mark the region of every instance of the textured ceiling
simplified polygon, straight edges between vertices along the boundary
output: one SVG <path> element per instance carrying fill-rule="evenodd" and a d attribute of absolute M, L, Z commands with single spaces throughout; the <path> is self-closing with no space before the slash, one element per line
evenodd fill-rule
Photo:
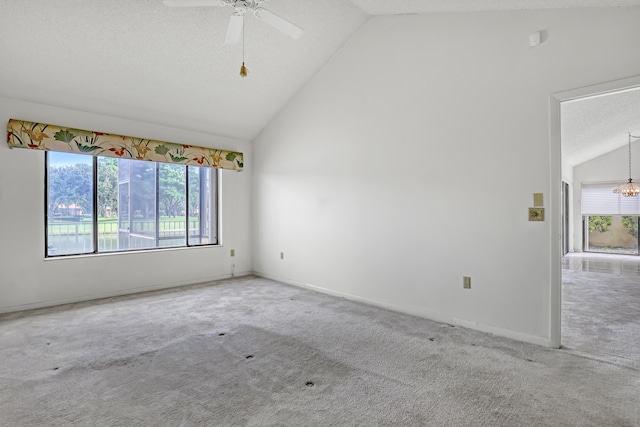
<path fill-rule="evenodd" d="M 224 40 L 229 17 L 233 11 L 230 7 L 168 8 L 159 0 L 0 0 L 0 95 L 50 105 L 248 140 L 252 140 L 291 98 L 371 15 L 456 11 L 638 5 L 640 0 L 272 0 L 262 5 L 304 29 L 306 34 L 296 41 L 249 15 L 245 20 L 245 59 L 250 75 L 243 80 L 238 74 L 242 59 L 242 45 L 225 45 Z M 566 141 L 588 141 L 584 135 Z M 583 123 L 590 124 L 593 120 L 583 115 Z M 583 114 L 597 114 L 591 109 Z M 606 139 L 619 140 L 610 135 Z M 626 126 L 617 133 L 627 131 Z"/>
<path fill-rule="evenodd" d="M 352 0 L 352 2 L 371 15 L 419 14 L 423 13 L 444 12 L 494 11 L 503 10 L 524 10 L 558 8 L 591 7 L 615 7 L 640 5 L 640 0 Z"/>
<path fill-rule="evenodd" d="M 168 8 L 159 0 L 0 0 L 0 95 L 96 113 L 251 140 L 366 19 L 367 15 L 347 0 L 272 0 L 262 6 L 305 29 L 305 34 L 298 40 L 288 37 L 250 15 L 245 18 L 246 61 L 250 76 L 244 79 L 238 75 L 242 59 L 242 44 L 224 45 L 228 21 L 234 9 L 227 7 Z"/>
<path fill-rule="evenodd" d="M 640 88 L 633 89 L 561 103 L 561 115 L 562 127 L 561 136 L 562 152 L 566 161 L 574 166 L 599 156 L 628 144 L 628 132 L 640 137 Z"/>

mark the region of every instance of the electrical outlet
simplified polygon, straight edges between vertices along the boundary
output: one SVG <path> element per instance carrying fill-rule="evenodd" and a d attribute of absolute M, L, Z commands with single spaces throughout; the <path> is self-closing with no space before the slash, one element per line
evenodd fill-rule
<path fill-rule="evenodd" d="M 233 257 L 235 256 L 235 249 L 231 249 L 230 252 L 230 256 Z"/>
<path fill-rule="evenodd" d="M 463 279 L 463 288 L 466 289 L 470 289 L 471 287 L 471 278 L 468 276 L 464 276 Z"/>

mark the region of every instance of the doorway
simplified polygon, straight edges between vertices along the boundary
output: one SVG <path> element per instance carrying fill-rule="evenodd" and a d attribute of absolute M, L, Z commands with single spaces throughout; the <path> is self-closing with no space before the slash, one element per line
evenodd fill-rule
<path fill-rule="evenodd" d="M 638 366 L 640 362 L 635 355 L 640 353 L 640 346 L 634 338 L 640 331 L 640 266 L 638 254 L 638 219 L 640 212 L 626 212 L 622 215 L 598 215 L 594 212 L 581 213 L 581 189 L 584 179 L 580 174 L 574 174 L 575 165 L 565 158 L 563 145 L 565 141 L 563 125 L 563 104 L 634 91 L 640 92 L 640 77 L 557 94 L 552 97 L 551 120 L 551 136 L 552 148 L 558 157 L 556 161 L 552 160 L 552 179 L 553 183 L 551 197 L 559 202 L 551 207 L 551 230 L 560 237 L 558 244 L 552 247 L 552 267 L 550 332 L 551 346 L 620 364 Z M 621 180 L 616 176 L 599 176 L 594 181 Z M 619 131 L 624 134 L 635 128 L 630 124 Z M 582 160 L 576 164 L 582 164 L 587 160 Z M 640 126 L 636 120 L 635 127 Z"/>

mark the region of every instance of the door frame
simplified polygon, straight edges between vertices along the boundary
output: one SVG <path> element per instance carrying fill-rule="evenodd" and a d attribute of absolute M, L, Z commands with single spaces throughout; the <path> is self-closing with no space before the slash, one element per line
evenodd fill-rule
<path fill-rule="evenodd" d="M 571 213 L 570 204 L 570 196 L 571 188 L 570 184 L 562 180 L 561 201 L 561 207 L 562 223 L 561 227 L 562 237 L 562 254 L 563 256 L 569 252 L 570 246 L 570 217 L 571 219 L 570 211 Z"/>
<path fill-rule="evenodd" d="M 607 94 L 640 87 L 640 75 L 629 78 L 607 82 L 556 93 L 550 95 L 549 104 L 550 119 L 549 123 L 550 165 L 550 238 L 551 245 L 550 278 L 549 342 L 551 348 L 561 348 L 561 321 L 562 287 L 562 174 L 561 135 L 561 102 Z"/>

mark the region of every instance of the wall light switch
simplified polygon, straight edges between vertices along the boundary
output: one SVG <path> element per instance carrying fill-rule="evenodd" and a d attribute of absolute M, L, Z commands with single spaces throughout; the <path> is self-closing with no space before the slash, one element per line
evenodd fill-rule
<path fill-rule="evenodd" d="M 280 259 L 283 260 L 284 258 L 284 252 L 280 252 Z"/>
<path fill-rule="evenodd" d="M 468 276 L 464 276 L 463 279 L 463 288 L 466 289 L 470 289 L 471 287 L 471 278 Z"/>
<path fill-rule="evenodd" d="M 235 249 L 231 249 L 230 252 L 230 256 L 233 257 L 235 256 Z"/>
<path fill-rule="evenodd" d="M 544 206 L 543 199 L 543 193 L 534 193 L 533 196 L 533 201 L 534 199 L 533 206 L 537 207 L 541 207 Z"/>
<path fill-rule="evenodd" d="M 536 207 L 532 208 L 530 206 L 529 211 L 529 215 L 528 220 L 531 221 L 544 221 L 544 208 L 540 207 Z"/>

